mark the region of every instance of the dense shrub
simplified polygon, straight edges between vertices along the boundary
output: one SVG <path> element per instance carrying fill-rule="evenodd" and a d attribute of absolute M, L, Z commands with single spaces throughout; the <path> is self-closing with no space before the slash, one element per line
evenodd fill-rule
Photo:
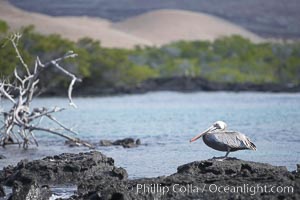
<path fill-rule="evenodd" d="M 135 85 L 147 79 L 157 77 L 190 76 L 195 77 L 200 76 L 213 81 L 239 83 L 245 82 L 258 83 L 285 83 L 300 84 L 300 43 L 265 43 L 255 44 L 239 36 L 235 36 L 217 39 L 215 42 L 201 41 L 196 41 L 190 42 L 184 41 L 180 41 L 159 47 L 137 47 L 132 50 L 102 47 L 100 42 L 88 38 L 84 38 L 75 43 L 65 39 L 58 35 L 52 35 L 46 36 L 36 33 L 32 27 L 27 27 L 21 30 L 23 36 L 19 43 L 19 48 L 26 62 L 33 66 L 33 61 L 37 55 L 43 62 L 47 62 L 52 58 L 60 56 L 70 50 L 72 50 L 79 54 L 78 58 L 74 59 L 63 64 L 68 70 L 77 74 L 84 80 L 84 85 L 102 88 L 121 86 L 130 86 Z M 13 71 L 14 67 L 19 65 L 15 52 L 11 45 L 5 37 L 9 28 L 5 22 L 0 21 L 0 76 L 9 76 Z M 64 77 L 50 72 L 43 79 L 44 83 L 51 81 L 53 87 L 63 87 L 67 85 Z"/>

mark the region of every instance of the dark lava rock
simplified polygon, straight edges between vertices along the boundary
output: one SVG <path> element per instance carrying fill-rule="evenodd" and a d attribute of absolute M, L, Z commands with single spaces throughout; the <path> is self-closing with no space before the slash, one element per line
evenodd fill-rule
<path fill-rule="evenodd" d="M 33 161 L 29 162 L 25 160 L 21 162 L 15 167 L 10 167 L 4 168 L 5 180 L 6 185 L 13 185 L 13 194 L 10 199 L 14 200 L 25 199 L 47 199 L 51 193 L 48 186 L 41 186 L 44 184 L 66 184 L 68 183 L 77 184 L 78 190 L 76 194 L 69 198 L 71 200 L 114 200 L 122 199 L 126 200 L 137 199 L 147 200 L 158 199 L 174 200 L 189 199 L 295 199 L 300 199 L 300 187 L 299 164 L 296 172 L 290 172 L 284 167 L 273 166 L 269 164 L 260 163 L 240 160 L 233 158 L 222 161 L 212 159 L 208 160 L 192 162 L 178 167 L 177 172 L 169 176 L 165 176 L 154 178 L 144 178 L 132 180 L 128 180 L 126 171 L 122 168 L 115 167 L 113 159 L 105 156 L 99 152 L 93 151 L 94 152 L 75 154 L 62 154 L 58 156 L 48 157 L 41 160 Z M 271 192 L 271 187 L 278 187 L 281 192 Z"/>
<path fill-rule="evenodd" d="M 2 185 L 0 183 L 0 197 L 4 197 L 6 195 L 4 189 Z"/>
<path fill-rule="evenodd" d="M 29 199 L 40 200 L 48 200 L 51 196 L 52 194 L 49 188 L 49 186 L 43 185 L 44 186 L 40 186 L 39 182 L 38 184 L 33 174 L 23 171 L 18 179 L 18 180 L 13 181 L 12 185 L 12 193 L 8 199 L 11 200 L 25 200 Z M 5 195 L 3 187 L 0 184 L 0 196 L 4 197 Z"/>
<path fill-rule="evenodd" d="M 113 144 L 113 142 L 109 140 L 100 140 L 100 146 L 112 146 Z"/>
<path fill-rule="evenodd" d="M 180 200 L 182 199 L 300 199 L 300 178 L 293 173 L 288 171 L 285 167 L 278 167 L 262 163 L 252 162 L 235 159 L 230 159 L 223 161 L 212 160 L 198 161 L 180 166 L 175 174 L 168 176 L 153 178 L 147 178 L 132 180 L 123 180 L 117 181 L 109 180 L 105 181 L 100 177 L 94 177 L 86 182 L 79 185 L 79 196 L 74 196 L 73 199 L 101 199 L 105 200 L 112 199 L 176 199 Z M 293 193 L 290 189 L 290 193 L 274 193 L 270 192 L 271 186 L 280 187 L 293 187 Z M 266 186 L 266 190 L 262 189 Z"/>
<path fill-rule="evenodd" d="M 70 147 L 78 147 L 83 145 L 81 144 L 80 143 L 68 140 L 66 140 L 64 144 Z"/>
<path fill-rule="evenodd" d="M 137 144 L 135 145 L 141 145 L 141 140 L 139 139 L 137 139 L 135 143 Z"/>
<path fill-rule="evenodd" d="M 113 145 L 119 145 L 130 144 L 134 144 L 134 139 L 132 138 L 124 138 L 126 139 L 117 140 L 113 142 Z"/>
<path fill-rule="evenodd" d="M 28 179 L 28 177 L 32 177 L 40 184 L 56 184 L 77 183 L 84 180 L 97 176 L 108 177 L 119 180 L 123 180 L 127 178 L 127 172 L 122 168 L 118 168 L 114 166 L 114 160 L 96 151 L 91 151 L 93 152 L 75 154 L 67 153 L 62 154 L 57 156 L 53 156 L 47 157 L 43 159 L 29 162 L 25 160 L 19 162 L 17 166 L 12 169 L 8 169 L 4 168 L 4 172 L 8 171 L 8 175 L 5 180 L 5 184 L 9 186 L 13 185 L 14 181 L 19 181 L 23 179 Z"/>
<path fill-rule="evenodd" d="M 49 200 L 52 194 L 48 186 L 44 186 L 40 187 L 38 183 L 33 179 L 32 178 L 30 182 L 27 181 L 29 180 L 22 180 L 26 182 L 19 181 L 15 181 L 13 185 L 12 195 L 10 196 L 9 200 L 34 200 Z"/>
<path fill-rule="evenodd" d="M 137 147 L 137 145 L 134 140 L 133 138 L 127 138 L 120 140 L 115 140 L 117 141 L 113 142 L 113 145 L 120 145 L 124 147 L 125 148 L 130 148 Z"/>
<path fill-rule="evenodd" d="M 0 159 L 5 159 L 6 157 L 4 155 L 0 155 Z"/>
<path fill-rule="evenodd" d="M 74 154 L 67 153 L 30 162 L 26 160 L 20 161 L 16 167 L 5 167 L 1 173 L 5 175 L 2 181 L 8 186 L 13 186 L 13 193 L 9 200 L 35 199 L 40 200 L 49 199 L 51 192 L 49 188 L 46 184 L 66 184 L 70 183 L 74 184 L 83 182 L 87 182 L 95 177 L 101 177 L 105 183 L 105 181 L 116 182 L 127 179 L 127 172 L 122 168 L 118 168 L 114 166 L 114 160 L 96 151 L 92 151 L 94 152 Z"/>
<path fill-rule="evenodd" d="M 100 146 L 110 146 L 114 145 L 119 146 L 123 146 L 125 148 L 131 148 L 136 147 L 140 145 L 141 145 L 141 141 L 142 140 L 138 139 L 136 141 L 132 138 L 124 138 L 126 139 L 117 140 L 113 142 L 109 140 L 100 140 Z"/>

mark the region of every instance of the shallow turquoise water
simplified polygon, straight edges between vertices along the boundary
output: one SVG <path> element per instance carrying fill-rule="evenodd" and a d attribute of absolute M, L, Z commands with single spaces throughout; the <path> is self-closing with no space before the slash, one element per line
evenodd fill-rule
<path fill-rule="evenodd" d="M 296 169 L 296 164 L 300 162 L 300 94 L 290 94 L 254 93 L 208 92 L 190 93 L 159 92 L 139 95 L 135 95 L 94 98 L 75 98 L 74 100 L 78 107 L 77 109 L 69 108 L 65 111 L 56 115 L 66 125 L 73 126 L 80 133 L 80 137 L 96 143 L 101 139 L 117 139 L 127 137 L 141 138 L 143 145 L 132 149 L 124 149 L 120 147 L 97 147 L 97 149 L 114 158 L 117 165 L 126 168 L 131 178 L 167 175 L 176 172 L 177 166 L 193 161 L 206 159 L 216 156 L 223 156 L 225 152 L 219 152 L 209 148 L 200 140 L 190 145 L 189 139 L 199 132 L 210 126 L 214 121 L 221 120 L 226 121 L 230 130 L 237 130 L 247 135 L 257 145 L 257 151 L 242 151 L 231 153 L 230 156 L 242 159 L 270 163 L 276 165 L 285 165 L 291 170 Z M 32 147 L 26 151 L 21 150 L 16 147 L 1 148 L 0 153 L 9 158 L 0 161 L 0 167 L 15 163 L 22 158 L 34 159 L 64 152 L 70 152 L 89 151 L 85 148 L 70 148 L 65 146 L 60 138 L 42 132 L 36 134 L 40 141 L 40 147 Z M 43 105 L 67 107 L 68 103 L 66 98 L 44 98 L 36 100 L 35 105 Z M 1 102 L 2 107 L 7 107 L 7 102 Z M 49 126 L 47 122 L 43 120 L 43 126 Z"/>

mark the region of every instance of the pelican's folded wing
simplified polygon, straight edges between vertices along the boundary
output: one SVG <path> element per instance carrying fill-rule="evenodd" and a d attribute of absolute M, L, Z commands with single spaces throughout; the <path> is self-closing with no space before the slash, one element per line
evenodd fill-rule
<path fill-rule="evenodd" d="M 252 143 L 250 139 L 243 134 L 239 132 L 231 131 L 227 131 L 223 132 L 213 133 L 217 141 L 228 145 L 230 148 L 235 149 L 247 149 L 256 150 L 256 146 Z"/>

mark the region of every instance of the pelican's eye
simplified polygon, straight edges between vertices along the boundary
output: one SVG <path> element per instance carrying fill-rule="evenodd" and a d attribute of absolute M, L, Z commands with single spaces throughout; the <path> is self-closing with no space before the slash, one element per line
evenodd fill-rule
<path fill-rule="evenodd" d="M 215 128 L 220 129 L 221 128 L 219 124 L 217 123 L 215 123 L 214 126 Z"/>

